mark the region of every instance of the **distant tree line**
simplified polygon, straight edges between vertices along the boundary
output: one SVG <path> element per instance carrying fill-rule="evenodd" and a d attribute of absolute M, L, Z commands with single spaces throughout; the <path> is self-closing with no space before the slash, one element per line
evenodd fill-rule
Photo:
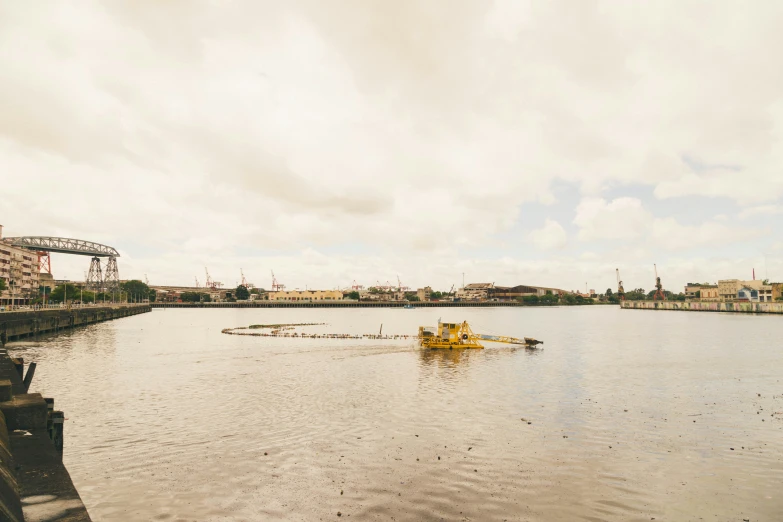
<path fill-rule="evenodd" d="M 120 284 L 119 292 L 96 292 L 70 283 L 61 284 L 50 290 L 46 287 L 39 287 L 39 297 L 35 299 L 34 303 L 41 303 L 45 301 L 51 303 L 61 303 L 66 302 L 87 304 L 97 302 L 143 302 L 147 300 L 154 302 L 156 298 L 156 292 L 143 282 L 138 280 L 130 280 Z"/>

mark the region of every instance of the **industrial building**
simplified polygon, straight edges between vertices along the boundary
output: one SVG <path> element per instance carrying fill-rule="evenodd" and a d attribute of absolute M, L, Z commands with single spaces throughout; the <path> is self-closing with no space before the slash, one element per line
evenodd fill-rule
<path fill-rule="evenodd" d="M 343 292 L 336 290 L 305 290 L 303 291 L 298 290 L 284 291 L 268 292 L 268 301 L 332 301 L 343 300 Z"/>
<path fill-rule="evenodd" d="M 472 301 L 493 300 L 513 300 L 527 296 L 543 296 L 549 293 L 556 295 L 561 295 L 569 293 L 561 289 L 526 285 L 518 285 L 510 287 L 504 286 L 497 286 L 493 283 L 471 283 L 456 292 L 456 299 Z"/>
<path fill-rule="evenodd" d="M 416 294 L 418 299 L 423 302 L 426 301 L 430 301 L 432 292 L 432 288 L 428 286 L 425 286 L 427 287 L 417 289 L 417 293 Z"/>
<path fill-rule="evenodd" d="M 22 305 L 29 304 L 31 300 L 37 297 L 39 289 L 39 266 L 37 254 L 30 250 L 14 246 L 8 242 L 2 240 L 2 225 L 0 225 L 0 277 L 5 283 L 6 290 L 0 293 L 0 305 Z"/>
<path fill-rule="evenodd" d="M 767 284 L 759 280 L 746 280 L 731 279 L 727 280 L 718 280 L 718 297 L 720 301 L 745 300 L 764 302 L 772 302 L 774 299 L 773 285 Z"/>

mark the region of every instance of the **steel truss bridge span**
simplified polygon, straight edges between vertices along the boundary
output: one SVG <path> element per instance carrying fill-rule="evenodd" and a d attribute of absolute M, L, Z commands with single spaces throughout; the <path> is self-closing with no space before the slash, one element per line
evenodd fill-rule
<path fill-rule="evenodd" d="M 68 238 L 41 236 L 24 236 L 3 239 L 14 246 L 26 248 L 31 250 L 81 255 L 96 257 L 108 257 L 113 258 L 120 257 L 119 253 L 115 248 L 90 241 Z"/>

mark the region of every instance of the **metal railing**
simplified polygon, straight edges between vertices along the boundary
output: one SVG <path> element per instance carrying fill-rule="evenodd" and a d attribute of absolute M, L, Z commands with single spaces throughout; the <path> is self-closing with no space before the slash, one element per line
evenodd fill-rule
<path fill-rule="evenodd" d="M 5 312 L 16 312 L 25 311 L 23 312 L 46 310 L 66 310 L 100 308 L 113 307 L 124 307 L 149 306 L 150 302 L 140 302 L 136 303 L 132 302 L 99 302 L 97 303 L 65 303 L 26 305 L 0 305 L 0 313 Z"/>

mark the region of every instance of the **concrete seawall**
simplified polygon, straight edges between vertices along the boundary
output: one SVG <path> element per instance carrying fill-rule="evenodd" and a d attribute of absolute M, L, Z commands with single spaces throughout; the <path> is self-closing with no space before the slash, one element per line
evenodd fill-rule
<path fill-rule="evenodd" d="M 35 369 L 34 363 L 30 363 L 24 375 L 24 360 L 10 357 L 4 349 L 0 348 L 0 520 L 14 522 L 45 521 L 90 522 L 90 517 L 62 461 L 64 414 L 54 409 L 54 400 L 28 391 Z"/>
<path fill-rule="evenodd" d="M 622 309 L 689 311 L 713 312 L 749 313 L 772 314 L 783 314 L 783 302 L 758 303 L 742 302 L 688 302 L 666 301 L 624 301 L 620 304 Z"/>
<path fill-rule="evenodd" d="M 60 331 L 65 329 L 138 314 L 151 311 L 149 304 L 142 305 L 119 305 L 93 306 L 81 308 L 62 308 L 38 310 L 25 310 L 9 312 L 0 312 L 0 344 L 27 336 Z"/>

